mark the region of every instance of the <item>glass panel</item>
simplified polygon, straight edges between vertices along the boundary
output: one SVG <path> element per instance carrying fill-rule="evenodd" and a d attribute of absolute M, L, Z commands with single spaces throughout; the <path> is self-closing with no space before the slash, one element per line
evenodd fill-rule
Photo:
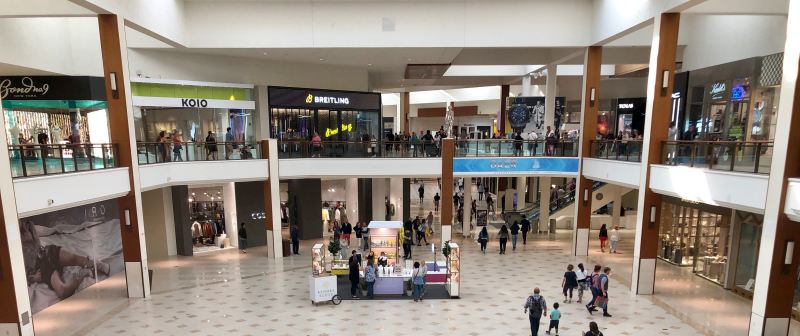
<path fill-rule="evenodd" d="M 700 211 L 698 233 L 696 238 L 697 260 L 694 270 L 696 274 L 718 283 L 722 283 L 727 260 L 727 240 L 729 229 L 729 219 L 720 215 L 712 214 Z"/>
<path fill-rule="evenodd" d="M 734 285 L 738 286 L 748 291 L 753 291 L 755 279 L 756 269 L 758 258 L 758 253 L 761 231 L 760 226 L 742 223 L 741 228 L 741 232 L 738 244 L 738 254 L 736 270 L 734 281 Z"/>

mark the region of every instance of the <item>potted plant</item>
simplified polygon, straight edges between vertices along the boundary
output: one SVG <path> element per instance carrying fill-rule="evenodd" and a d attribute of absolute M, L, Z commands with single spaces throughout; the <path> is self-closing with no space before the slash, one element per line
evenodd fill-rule
<path fill-rule="evenodd" d="M 367 296 L 368 292 L 368 286 L 365 280 L 360 283 L 360 285 L 362 296 Z"/>
<path fill-rule="evenodd" d="M 444 243 L 442 248 L 442 252 L 445 257 L 445 258 L 449 258 L 449 256 L 451 252 L 450 244 L 450 240 L 449 240 Z"/>
<path fill-rule="evenodd" d="M 411 279 L 409 279 L 405 284 L 407 296 L 413 296 L 413 283 Z"/>
<path fill-rule="evenodd" d="M 328 251 L 333 255 L 335 259 L 339 257 L 339 252 L 340 252 L 342 248 L 338 240 L 337 240 L 333 237 L 331 237 L 330 240 L 328 247 Z"/>

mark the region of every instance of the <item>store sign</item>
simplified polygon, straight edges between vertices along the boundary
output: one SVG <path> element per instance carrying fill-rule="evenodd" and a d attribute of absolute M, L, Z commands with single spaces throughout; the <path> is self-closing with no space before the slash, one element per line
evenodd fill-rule
<path fill-rule="evenodd" d="M 681 97 L 681 93 L 680 92 L 677 92 L 673 93 L 671 97 L 674 99 L 679 99 Z"/>
<path fill-rule="evenodd" d="M 163 97 L 133 96 L 132 98 L 132 102 L 134 106 L 149 107 L 167 107 L 190 108 L 210 108 L 233 109 L 246 109 L 255 110 L 255 101 L 212 99 L 183 98 Z"/>
<path fill-rule="evenodd" d="M 325 133 L 325 136 L 328 137 L 338 134 L 340 130 L 338 129 L 332 129 L 328 128 Z M 342 124 L 341 127 L 341 131 L 343 132 L 347 132 L 352 131 L 352 124 Z"/>
<path fill-rule="evenodd" d="M 457 158 L 453 160 L 453 172 L 457 175 L 469 175 L 473 174 L 480 175 L 529 175 L 546 174 L 577 175 L 579 160 L 578 158 L 539 157 L 541 158 L 525 158 L 503 159 L 477 158 Z"/>
<path fill-rule="evenodd" d="M 726 86 L 724 82 L 720 82 L 722 83 L 716 83 L 712 84 L 710 89 L 708 93 L 712 100 L 715 100 L 722 99 L 724 95 L 726 88 Z"/>
<path fill-rule="evenodd" d="M 75 76 L 6 76 L 0 78 L 0 99 L 9 100 L 88 100 L 105 101 L 105 79 L 101 77 Z"/>
<path fill-rule="evenodd" d="M 632 109 L 634 106 L 634 104 L 630 103 L 626 103 L 624 104 L 620 104 L 618 105 L 619 109 Z"/>
<path fill-rule="evenodd" d="M 260 213 L 253 213 L 251 214 L 251 218 L 256 220 L 261 219 L 266 219 L 266 216 L 264 212 Z"/>
<path fill-rule="evenodd" d="M 734 101 L 740 101 L 744 98 L 745 98 L 747 94 L 745 88 L 741 86 L 737 85 L 732 88 L 731 96 L 731 100 Z"/>
<path fill-rule="evenodd" d="M 289 107 L 300 108 L 307 108 L 311 107 L 326 108 L 340 108 L 345 107 L 358 110 L 381 110 L 381 98 L 380 93 L 326 90 L 320 90 L 301 88 L 275 87 L 268 87 L 269 105 L 274 108 Z"/>

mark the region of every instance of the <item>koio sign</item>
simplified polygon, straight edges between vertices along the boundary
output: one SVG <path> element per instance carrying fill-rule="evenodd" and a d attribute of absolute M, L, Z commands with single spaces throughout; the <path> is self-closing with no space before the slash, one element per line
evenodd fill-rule
<path fill-rule="evenodd" d="M 255 102 L 253 101 L 230 100 L 212 99 L 184 98 L 158 97 L 133 96 L 132 101 L 134 106 L 147 107 L 167 107 L 190 108 L 212 108 L 235 109 L 255 109 Z"/>

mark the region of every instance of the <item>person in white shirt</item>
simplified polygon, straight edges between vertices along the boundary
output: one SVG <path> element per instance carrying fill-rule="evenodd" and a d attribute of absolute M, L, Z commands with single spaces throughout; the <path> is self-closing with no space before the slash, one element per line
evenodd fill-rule
<path fill-rule="evenodd" d="M 619 225 L 615 225 L 613 229 L 609 232 L 610 245 L 611 245 L 610 249 L 610 253 L 617 253 L 617 245 L 620 239 Z"/>
<path fill-rule="evenodd" d="M 677 141 L 680 133 L 675 123 L 671 121 L 670 126 L 668 133 L 668 141 Z M 667 149 L 667 153 L 669 161 L 667 162 L 673 163 L 676 159 L 676 151 L 677 145 L 668 145 Z"/>
<path fill-rule="evenodd" d="M 527 140 L 531 141 L 528 145 L 528 149 L 530 153 L 530 156 L 535 156 L 538 145 L 538 143 L 536 142 L 539 138 L 538 134 L 532 129 L 528 135 Z"/>
<path fill-rule="evenodd" d="M 577 303 L 582 303 L 582 299 L 584 291 L 587 290 L 586 278 L 588 277 L 588 270 L 585 269 L 582 263 L 578 263 L 578 270 L 575 272 L 577 277 L 578 285 L 578 299 Z"/>

